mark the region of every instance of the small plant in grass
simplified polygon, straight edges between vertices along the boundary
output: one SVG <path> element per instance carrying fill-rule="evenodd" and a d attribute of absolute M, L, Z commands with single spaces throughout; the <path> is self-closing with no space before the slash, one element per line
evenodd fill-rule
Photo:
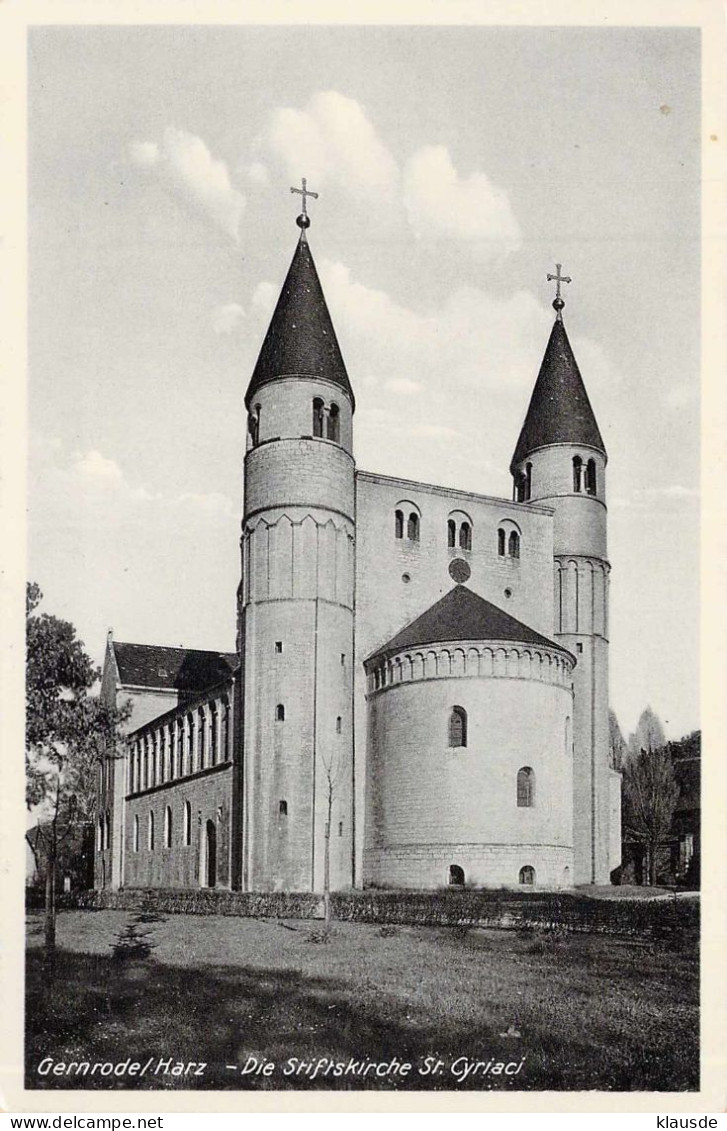
<path fill-rule="evenodd" d="M 328 924 L 324 923 L 321 927 L 315 928 L 308 933 L 308 942 L 318 944 L 329 944 L 339 933 L 338 929 Z"/>
<path fill-rule="evenodd" d="M 384 924 L 379 929 L 377 933 L 380 937 L 385 938 L 393 937 L 399 935 L 401 929 L 395 924 Z"/>

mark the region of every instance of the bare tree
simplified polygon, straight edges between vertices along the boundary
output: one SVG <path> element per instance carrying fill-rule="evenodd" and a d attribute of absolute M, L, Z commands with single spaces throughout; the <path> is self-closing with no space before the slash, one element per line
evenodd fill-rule
<path fill-rule="evenodd" d="M 669 838 L 678 795 L 678 788 L 669 751 L 663 746 L 656 749 L 641 749 L 639 755 L 629 760 L 625 766 L 623 782 L 624 790 L 624 829 L 627 839 L 644 846 L 648 878 L 651 885 L 656 883 L 660 860 Z"/>
<path fill-rule="evenodd" d="M 331 915 L 330 904 L 330 869 L 331 835 L 333 805 L 339 769 L 339 760 L 337 754 L 328 758 L 324 756 L 321 759 L 326 777 L 327 792 L 326 797 L 326 818 L 324 832 L 324 927 L 326 933 L 330 928 Z"/>

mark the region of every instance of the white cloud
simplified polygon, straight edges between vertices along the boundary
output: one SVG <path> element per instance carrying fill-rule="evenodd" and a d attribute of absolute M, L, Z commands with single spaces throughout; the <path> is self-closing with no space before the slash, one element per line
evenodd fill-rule
<path fill-rule="evenodd" d="M 270 173 L 267 167 L 261 163 L 257 162 L 253 162 L 247 169 L 247 175 L 249 182 L 257 186 L 264 186 L 270 183 Z"/>
<path fill-rule="evenodd" d="M 480 251 L 498 255 L 515 250 L 521 243 L 520 230 L 505 192 L 495 186 L 483 172 L 474 172 L 466 179 L 459 175 L 446 148 L 442 146 L 427 146 L 417 151 L 407 163 L 403 180 L 403 198 L 410 224 L 417 236 L 447 236 L 476 243 Z"/>
<path fill-rule="evenodd" d="M 281 108 L 274 112 L 265 141 L 273 153 L 282 160 L 293 183 L 297 184 L 303 168 L 313 190 L 329 182 L 369 198 L 385 197 L 393 193 L 399 178 L 397 163 L 378 135 L 365 110 L 357 101 L 332 90 L 314 94 L 305 109 Z"/>
<path fill-rule="evenodd" d="M 421 384 L 408 378 L 391 378 L 386 383 L 386 390 L 399 395 L 408 396 L 414 395 L 421 392 L 422 388 Z"/>
<path fill-rule="evenodd" d="M 109 484 L 119 484 L 123 482 L 123 476 L 120 466 L 113 460 L 105 457 L 95 449 L 83 454 L 77 453 L 73 458 L 71 470 L 80 477 L 96 483 Z"/>
<path fill-rule="evenodd" d="M 243 307 L 236 303 L 229 303 L 216 308 L 213 314 L 213 328 L 216 333 L 226 335 L 231 334 L 238 326 L 245 316 Z"/>
<path fill-rule="evenodd" d="M 225 162 L 214 158 L 202 139 L 184 130 L 170 127 L 165 130 L 161 146 L 153 142 L 135 141 L 128 146 L 129 156 L 133 163 L 142 168 L 153 169 L 186 203 L 202 213 L 236 242 L 238 242 L 240 221 L 246 204 L 245 197 L 232 186 Z"/>

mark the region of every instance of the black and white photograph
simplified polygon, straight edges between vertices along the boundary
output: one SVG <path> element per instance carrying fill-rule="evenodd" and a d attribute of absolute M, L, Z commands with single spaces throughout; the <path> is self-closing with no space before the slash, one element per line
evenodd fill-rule
<path fill-rule="evenodd" d="M 24 811 L 16 816 L 25 859 L 24 1103 L 40 1102 L 42 1092 L 185 1093 L 700 1093 L 700 882 L 722 866 L 702 839 L 700 620 L 703 158 L 703 26 L 623 23 L 450 20 L 440 5 L 438 22 L 311 19 L 191 22 L 45 21 L 27 28 L 27 511 Z"/>

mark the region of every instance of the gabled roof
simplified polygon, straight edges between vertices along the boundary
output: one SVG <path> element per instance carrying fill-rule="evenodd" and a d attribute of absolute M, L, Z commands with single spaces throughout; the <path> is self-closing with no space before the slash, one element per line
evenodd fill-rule
<path fill-rule="evenodd" d="M 288 376 L 321 377 L 340 387 L 355 405 L 353 393 L 314 262 L 303 230 L 261 349 L 245 398 L 247 408 L 255 393 L 262 385 L 276 379 Z"/>
<path fill-rule="evenodd" d="M 406 626 L 387 643 L 369 656 L 366 663 L 404 649 L 437 643 L 467 641 L 519 642 L 557 649 L 569 655 L 564 649 L 472 591 L 464 585 L 457 585 L 419 617 Z"/>
<path fill-rule="evenodd" d="M 227 680 L 239 663 L 238 654 L 117 642 L 112 642 L 121 685 L 166 689 L 192 693 L 201 691 Z"/>
<path fill-rule="evenodd" d="M 604 444 L 576 361 L 563 323 L 558 317 L 553 326 L 530 402 L 511 463 L 511 471 L 535 449 L 550 445 L 565 443 L 588 446 L 606 454 Z"/>

